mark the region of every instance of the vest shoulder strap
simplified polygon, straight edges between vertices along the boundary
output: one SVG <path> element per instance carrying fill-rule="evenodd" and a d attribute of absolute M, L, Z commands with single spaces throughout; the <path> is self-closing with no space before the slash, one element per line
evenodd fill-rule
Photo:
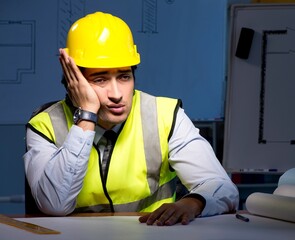
<path fill-rule="evenodd" d="M 140 92 L 141 113 L 142 125 L 144 148 L 146 157 L 147 167 L 147 172 L 148 176 L 147 176 L 149 187 L 152 194 L 158 189 L 159 180 L 160 176 L 160 167 L 162 163 L 161 147 L 159 134 L 158 127 L 158 118 L 156 102 L 156 97 L 155 97 L 143 92 Z M 154 144 L 149 144 L 151 142 Z"/>
<path fill-rule="evenodd" d="M 49 115 L 53 128 L 56 140 L 56 142 L 55 144 L 58 148 L 61 147 L 68 133 L 68 129 L 66 117 L 63 107 L 62 102 L 60 101 L 53 104 L 44 110 L 45 113 L 46 111 Z"/>
<path fill-rule="evenodd" d="M 43 111 L 52 105 L 58 102 L 59 101 L 51 101 L 53 102 L 49 102 L 44 104 L 40 106 L 36 109 L 35 109 L 31 115 L 30 119 L 31 118 L 32 118 L 38 114 L 39 113 Z"/>

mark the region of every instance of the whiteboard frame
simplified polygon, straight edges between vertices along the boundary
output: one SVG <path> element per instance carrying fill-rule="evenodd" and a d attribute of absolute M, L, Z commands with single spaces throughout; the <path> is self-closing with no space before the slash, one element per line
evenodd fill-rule
<path fill-rule="evenodd" d="M 261 92 L 261 88 L 260 83 L 262 60 L 261 56 L 262 52 L 262 37 L 264 31 L 283 29 L 284 23 L 292 19 L 294 20 L 291 28 L 295 29 L 295 4 L 236 4 L 231 6 L 230 27 L 230 42 L 228 64 L 228 77 L 226 98 L 225 119 L 225 132 L 223 158 L 223 166 L 229 172 L 265 172 L 272 171 L 283 172 L 295 166 L 295 144 L 281 143 L 259 142 L 259 118 L 261 115 L 261 110 L 259 106 L 259 99 Z M 248 60 L 235 57 L 235 53 L 239 38 L 240 31 L 242 27 L 252 28 L 255 32 Z M 279 97 L 275 101 L 280 101 Z M 293 120 L 293 112 L 291 118 Z M 276 126 L 279 128 L 284 126 Z M 292 127 L 293 134 L 295 132 Z M 294 68 L 290 69 L 292 72 Z"/>

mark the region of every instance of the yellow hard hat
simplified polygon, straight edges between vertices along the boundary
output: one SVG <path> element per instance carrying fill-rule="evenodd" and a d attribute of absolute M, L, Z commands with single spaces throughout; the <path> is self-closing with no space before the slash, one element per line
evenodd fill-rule
<path fill-rule="evenodd" d="M 126 23 L 119 18 L 110 14 L 100 12 L 96 12 L 88 15 L 76 21 L 71 27 L 68 33 L 66 46 L 66 50 L 78 66 L 89 68 L 113 68 L 131 66 L 136 65 L 140 63 L 140 56 L 134 43 L 131 31 Z"/>

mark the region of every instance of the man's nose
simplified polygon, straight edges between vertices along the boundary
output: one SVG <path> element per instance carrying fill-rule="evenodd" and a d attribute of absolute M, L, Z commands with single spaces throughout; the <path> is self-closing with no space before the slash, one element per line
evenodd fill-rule
<path fill-rule="evenodd" d="M 108 90 L 108 97 L 114 101 L 114 100 L 117 101 L 121 100 L 122 96 L 122 94 L 119 87 L 118 82 L 117 83 L 116 79 L 112 79 L 110 82 L 110 86 Z"/>

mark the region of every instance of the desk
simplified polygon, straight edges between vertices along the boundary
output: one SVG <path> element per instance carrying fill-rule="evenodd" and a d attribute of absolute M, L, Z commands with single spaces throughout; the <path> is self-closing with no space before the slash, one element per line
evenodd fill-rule
<path fill-rule="evenodd" d="M 124 239 L 133 240 L 166 240 L 183 239 L 187 240 L 210 239 L 242 240 L 245 239 L 257 240 L 266 239 L 270 240 L 275 239 L 283 240 L 294 239 L 295 233 L 295 224 L 293 223 L 244 214 L 246 216 L 250 218 L 250 222 L 244 222 L 235 218 L 234 214 L 216 216 L 196 219 L 188 225 L 179 225 L 161 227 L 155 226 L 149 226 L 138 222 L 138 216 L 102 216 L 92 215 L 62 217 L 17 218 L 20 220 L 36 224 L 59 231 L 62 234 L 54 235 L 38 235 L 9 226 L 0 223 L 0 239 L 27 240 L 40 240 L 38 239 L 59 240 L 116 240 Z"/>

